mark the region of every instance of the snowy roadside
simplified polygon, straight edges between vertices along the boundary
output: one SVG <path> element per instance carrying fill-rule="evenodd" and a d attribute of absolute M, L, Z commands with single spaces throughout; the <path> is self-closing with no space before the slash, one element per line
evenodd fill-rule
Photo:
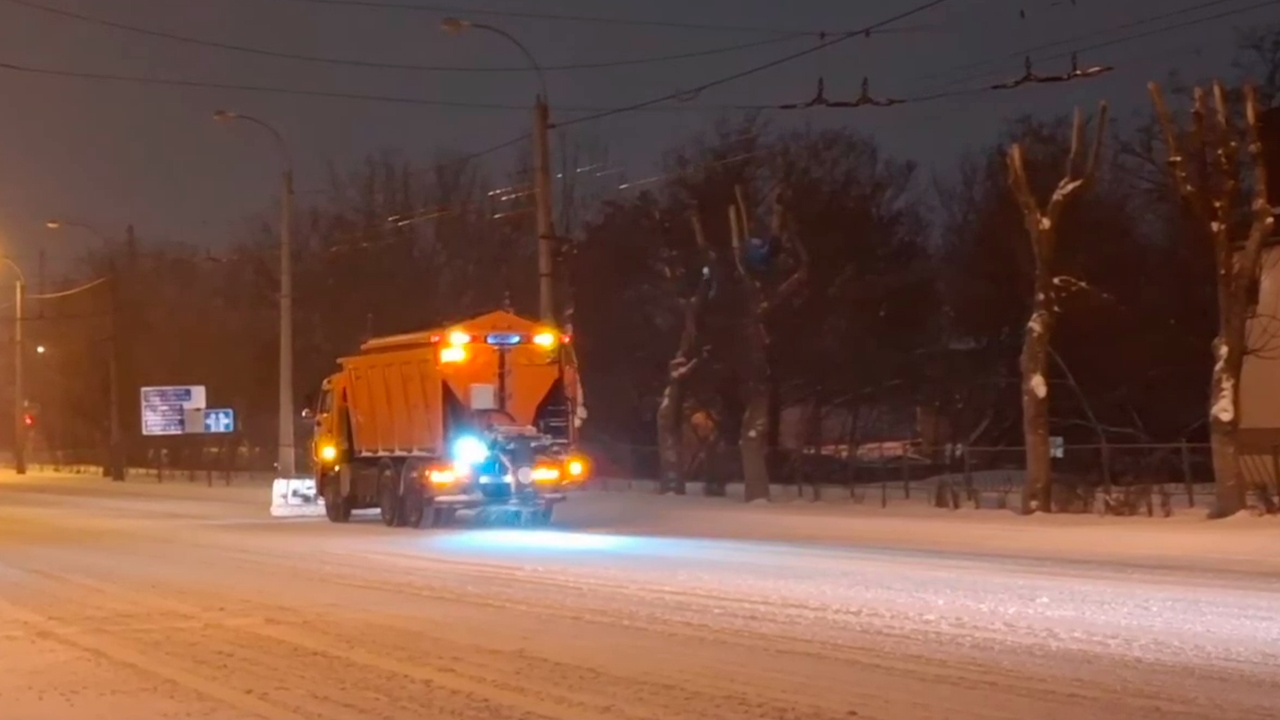
<path fill-rule="evenodd" d="M 1203 508 L 1178 510 L 1169 518 L 1044 515 L 1021 517 L 1008 510 L 943 510 L 932 507 L 923 492 L 904 498 L 900 486 L 883 508 L 878 495 L 859 504 L 829 496 L 825 502 L 780 498 L 771 503 L 746 505 L 732 499 L 695 496 L 661 496 L 646 492 L 590 491 L 577 493 L 557 509 L 556 524 L 561 530 L 592 533 L 741 540 L 780 543 L 810 543 L 1031 559 L 1046 559 L 1180 569 L 1213 570 L 1280 576 L 1280 518 L 1241 517 L 1208 522 Z M 0 490 L 129 502 L 130 512 L 146 513 L 175 501 L 199 514 L 253 521 L 268 519 L 272 492 L 268 484 L 212 485 L 184 482 L 138 482 L 112 483 L 97 476 L 43 474 L 20 477 L 7 473 L 0 474 Z"/>
<path fill-rule="evenodd" d="M 1093 515 L 1039 515 L 1025 518 L 1010 511 L 964 509 L 953 511 L 936 509 L 922 501 L 887 505 L 816 503 L 798 500 L 746 505 L 725 499 L 586 492 L 558 510 L 558 526 L 582 531 L 745 540 L 852 545 L 949 553 L 990 555 L 1030 559 L 1047 559 L 1272 575 L 1280 577 L 1280 518 L 1244 516 L 1217 521 L 1207 521 L 1204 510 L 1180 510 L 1172 518 L 1100 517 Z"/>

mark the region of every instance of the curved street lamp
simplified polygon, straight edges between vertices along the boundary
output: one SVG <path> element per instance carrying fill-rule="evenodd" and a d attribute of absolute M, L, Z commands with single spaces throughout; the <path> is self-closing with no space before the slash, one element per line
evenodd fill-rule
<path fill-rule="evenodd" d="M 535 101 L 534 128 L 533 134 L 538 243 L 538 263 L 540 315 L 543 322 L 552 324 L 556 323 L 554 296 L 554 254 L 556 238 L 552 217 L 551 179 L 548 132 L 550 127 L 547 88 L 544 71 L 528 48 L 514 36 L 501 28 L 483 23 L 478 23 L 455 17 L 448 17 L 441 21 L 441 29 L 450 34 L 457 35 L 469 29 L 483 30 L 499 35 L 517 47 L 529 62 L 538 77 L 540 92 Z"/>
<path fill-rule="evenodd" d="M 284 164 L 282 179 L 280 236 L 279 347 L 279 400 L 277 469 L 280 477 L 292 477 L 296 472 L 293 388 L 292 278 L 291 257 L 292 210 L 294 195 L 292 154 L 283 136 L 275 127 L 255 117 L 219 109 L 213 114 L 214 119 L 222 122 L 241 121 L 253 124 L 265 130 L 273 137 Z"/>
<path fill-rule="evenodd" d="M 97 238 L 108 252 L 110 307 L 109 312 L 111 324 L 110 347 L 108 353 L 109 395 L 109 455 L 103 475 L 109 475 L 113 481 L 122 482 L 125 478 L 125 457 L 123 435 L 120 422 L 119 366 L 120 328 L 119 278 L 114 254 L 110 252 L 113 242 L 109 236 L 91 224 L 78 221 L 54 218 L 45 222 L 49 230 L 80 229 Z M 126 231 L 131 238 L 134 229 L 131 224 Z"/>

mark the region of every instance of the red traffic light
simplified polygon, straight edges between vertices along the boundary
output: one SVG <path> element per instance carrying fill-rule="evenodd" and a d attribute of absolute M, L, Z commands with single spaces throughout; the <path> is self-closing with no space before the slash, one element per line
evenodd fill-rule
<path fill-rule="evenodd" d="M 31 427 L 35 425 L 35 419 L 34 415 L 30 413 L 26 413 L 23 417 L 23 422 L 26 427 Z"/>

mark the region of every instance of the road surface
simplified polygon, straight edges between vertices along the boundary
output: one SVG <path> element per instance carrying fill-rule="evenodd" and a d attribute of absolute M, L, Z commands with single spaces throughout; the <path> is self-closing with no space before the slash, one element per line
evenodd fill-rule
<path fill-rule="evenodd" d="M 272 520 L 266 517 L 267 490 L 113 485 L 104 481 L 9 477 L 0 480 L 0 712 L 5 720 L 54 720 L 195 718 L 293 720 L 299 718 L 653 720 L 990 719 L 1275 718 L 1280 707 L 1280 584 L 1270 574 L 1221 574 L 913 550 L 735 540 L 704 540 L 580 531 L 392 530 L 370 520 L 339 527 L 320 520 Z M 616 512 L 627 496 L 584 500 L 575 515 Z"/>

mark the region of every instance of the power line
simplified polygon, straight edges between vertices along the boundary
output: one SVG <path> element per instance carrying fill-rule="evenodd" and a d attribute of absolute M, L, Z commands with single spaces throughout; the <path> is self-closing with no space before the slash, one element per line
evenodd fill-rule
<path fill-rule="evenodd" d="M 1080 42 L 1091 40 L 1101 34 L 1107 34 L 1130 29 L 1229 3 L 1237 2 L 1241 0 L 1209 0 L 1192 6 L 1141 18 L 1117 25 L 1094 30 L 1088 33 L 1036 45 L 986 60 L 980 60 L 951 68 L 948 74 L 953 75 L 980 68 L 1013 60 L 1020 60 L 1029 55 L 1055 48 L 1073 45 Z M 937 78 L 941 75 L 936 74 L 918 78 L 924 80 Z"/>
<path fill-rule="evenodd" d="M 946 3 L 948 0 L 930 0 L 930 1 L 855 31 L 844 33 L 832 40 L 822 42 L 811 48 L 784 56 L 763 64 L 690 88 L 673 92 L 656 98 L 558 123 L 556 127 L 563 127 L 597 120 L 642 109 L 665 102 L 688 96 L 695 96 L 711 88 L 759 73 L 821 51 L 826 48 L 845 42 L 853 38 L 870 33 L 880 28 L 916 15 Z"/>
<path fill-rule="evenodd" d="M 75 288 L 61 292 L 42 294 L 27 295 L 26 298 L 30 300 L 35 300 L 54 299 L 68 296 L 88 290 L 100 284 L 107 282 L 108 278 L 102 277 Z"/>
<path fill-rule="evenodd" d="M 752 33 L 776 35 L 796 35 L 820 36 L 824 32 L 819 30 L 783 30 L 775 27 L 751 26 L 602 17 L 572 14 L 481 9 L 463 6 L 424 4 L 392 1 L 356 0 L 285 0 L 290 2 L 337 7 L 360 8 L 387 11 L 403 11 L 472 16 L 497 17 L 595 24 L 695 30 Z"/>
<path fill-rule="evenodd" d="M 175 42 L 278 59 L 308 63 L 378 69 L 462 73 L 523 73 L 536 71 L 528 65 L 479 67 L 384 62 L 301 54 L 222 42 L 144 28 L 45 5 L 29 0 L 0 0 L 10 4 L 86 23 Z M 809 37 L 804 33 L 793 33 L 749 42 L 684 53 L 606 61 L 541 66 L 542 71 L 566 71 L 600 69 L 672 62 L 737 52 Z"/>
<path fill-rule="evenodd" d="M 1107 48 L 1175 31 L 1194 27 L 1261 9 L 1280 5 L 1280 0 L 1264 0 L 1243 7 L 1221 11 L 1215 14 L 1196 18 L 1169 25 L 1077 47 L 1075 49 L 1038 57 L 1040 61 L 1068 58 L 1074 54 Z M 1096 33 L 1066 40 L 1013 53 L 1012 57 L 1031 56 L 1044 47 L 1061 46 L 1096 35 Z M 969 75 L 946 83 L 945 87 L 978 80 L 996 75 L 996 70 Z M 1185 11 L 1177 11 L 1143 21 L 1136 21 L 1121 27 L 1133 27 L 1171 17 Z M 1206 9 L 1230 0 L 1214 0 L 1194 9 Z M 1011 57 L 1006 55 L 1001 60 Z"/>
<path fill-rule="evenodd" d="M 288 87 L 226 83 L 145 76 L 49 69 L 0 61 L 0 70 L 55 77 L 136 84 L 250 92 L 296 96 L 471 110 L 527 111 L 531 108 L 526 104 L 482 103 L 439 100 L 406 96 L 382 95 L 301 89 Z M 676 106 L 650 109 L 657 111 L 702 111 L 754 109 L 753 106 L 722 105 L 718 106 Z M 599 113 L 611 110 L 596 106 L 557 106 L 557 112 L 578 113 Z"/>
<path fill-rule="evenodd" d="M 57 70 L 21 65 L 0 61 L 0 69 L 29 74 L 69 78 L 151 85 L 241 91 L 350 100 L 370 101 L 463 109 L 492 110 L 528 110 L 526 105 L 456 102 L 399 96 L 390 96 L 301 89 L 273 86 L 249 85 L 112 74 Z"/>

